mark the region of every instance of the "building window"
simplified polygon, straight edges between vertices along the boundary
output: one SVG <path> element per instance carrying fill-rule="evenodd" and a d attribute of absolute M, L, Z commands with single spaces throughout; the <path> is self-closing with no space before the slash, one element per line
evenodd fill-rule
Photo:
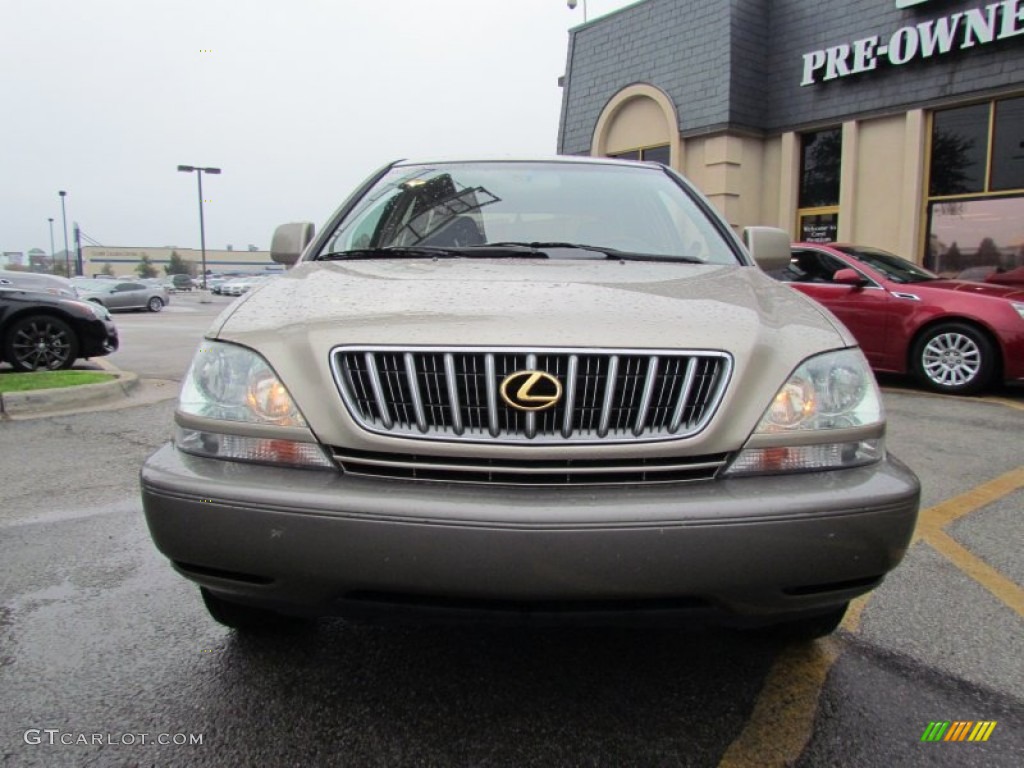
<path fill-rule="evenodd" d="M 924 260 L 925 266 L 943 276 L 1001 283 L 1005 274 L 1024 267 L 1024 243 L 1021 239 L 1020 223 L 1024 218 L 1024 96 L 938 111 L 932 113 L 927 214 L 929 235 Z"/>
<path fill-rule="evenodd" d="M 1017 189 L 1024 189 L 1024 96 L 1019 98 L 1002 100 L 995 103 L 993 123 L 992 169 L 990 187 L 994 191 Z"/>
<path fill-rule="evenodd" d="M 819 131 L 801 134 L 801 163 L 799 188 L 798 239 L 804 242 L 831 242 L 835 240 L 838 230 L 842 143 L 842 129 L 838 127 Z"/>
<path fill-rule="evenodd" d="M 933 115 L 929 190 L 932 197 L 982 192 L 985 187 L 987 148 L 989 131 L 990 107 L 986 105 L 976 105 L 937 112 Z"/>
<path fill-rule="evenodd" d="M 617 159 L 632 160 L 639 160 L 662 163 L 666 166 L 670 164 L 670 147 L 666 144 L 614 153 L 610 153 L 609 157 Z"/>

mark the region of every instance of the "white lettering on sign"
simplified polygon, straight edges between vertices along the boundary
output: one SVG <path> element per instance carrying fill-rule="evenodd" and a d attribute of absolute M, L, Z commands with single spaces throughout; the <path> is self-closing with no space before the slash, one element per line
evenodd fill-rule
<path fill-rule="evenodd" d="M 1002 0 L 980 7 L 899 28 L 884 42 L 876 35 L 803 54 L 803 77 L 800 86 L 807 86 L 872 71 L 885 61 L 894 66 L 902 66 L 916 59 L 925 59 L 959 50 L 965 50 L 994 43 L 1024 34 L 1024 0 Z M 926 0 L 904 0 L 896 3 L 899 9 L 919 4 Z"/>

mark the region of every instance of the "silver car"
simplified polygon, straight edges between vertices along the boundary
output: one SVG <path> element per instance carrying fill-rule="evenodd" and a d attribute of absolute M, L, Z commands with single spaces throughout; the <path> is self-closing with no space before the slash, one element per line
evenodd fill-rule
<path fill-rule="evenodd" d="M 73 281 L 81 298 L 101 305 L 112 311 L 121 310 L 147 310 L 151 312 L 160 312 L 170 301 L 169 293 L 164 286 L 133 281 L 81 278 Z"/>
<path fill-rule="evenodd" d="M 143 506 L 153 540 L 179 573 L 197 583 L 212 617 L 231 627 L 253 630 L 295 616 L 459 618 L 507 621 L 711 620 L 739 626 L 779 625 L 794 636 L 815 637 L 834 630 L 851 599 L 876 587 L 905 554 L 915 524 L 920 491 L 916 476 L 885 450 L 885 423 L 878 387 L 852 335 L 825 309 L 762 273 L 750 253 L 768 267 L 789 263 L 789 238 L 782 230 L 752 229 L 745 248 L 703 197 L 675 172 L 660 165 L 565 157 L 554 161 L 402 162 L 384 167 L 341 207 L 317 237 L 309 223 L 285 224 L 274 234 L 273 258 L 295 266 L 219 316 L 196 353 L 176 407 L 174 440 L 146 460 L 141 476 Z"/>

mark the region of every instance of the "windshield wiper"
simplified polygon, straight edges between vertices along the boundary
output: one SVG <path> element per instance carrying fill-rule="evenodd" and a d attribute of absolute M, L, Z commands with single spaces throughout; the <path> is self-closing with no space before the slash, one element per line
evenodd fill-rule
<path fill-rule="evenodd" d="M 349 260 L 391 258 L 430 258 L 445 257 L 452 258 L 458 255 L 444 248 L 420 247 L 389 246 L 378 248 L 366 248 L 332 252 L 318 255 L 315 260 Z"/>
<path fill-rule="evenodd" d="M 355 260 L 401 258 L 547 258 L 547 254 L 527 246 L 516 244 L 488 244 L 488 245 L 457 247 L 419 246 L 390 246 L 333 252 L 317 256 L 316 260 Z"/>
<path fill-rule="evenodd" d="M 624 251 L 613 247 L 567 242 L 499 242 L 473 247 L 475 248 L 502 247 L 510 247 L 517 246 L 533 249 L 541 252 L 545 249 L 571 249 L 589 251 L 601 254 L 607 259 L 626 261 L 675 262 L 698 264 L 706 263 L 699 258 L 680 255 L 654 254 Z"/>

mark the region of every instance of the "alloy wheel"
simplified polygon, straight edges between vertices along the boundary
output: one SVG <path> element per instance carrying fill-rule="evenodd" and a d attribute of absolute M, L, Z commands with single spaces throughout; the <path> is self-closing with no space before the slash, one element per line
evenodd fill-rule
<path fill-rule="evenodd" d="M 982 365 L 982 353 L 975 341 L 962 333 L 954 332 L 946 332 L 937 335 L 928 341 L 922 352 L 921 364 L 926 376 L 937 385 L 944 387 L 960 387 L 968 384 L 978 375 Z"/>

